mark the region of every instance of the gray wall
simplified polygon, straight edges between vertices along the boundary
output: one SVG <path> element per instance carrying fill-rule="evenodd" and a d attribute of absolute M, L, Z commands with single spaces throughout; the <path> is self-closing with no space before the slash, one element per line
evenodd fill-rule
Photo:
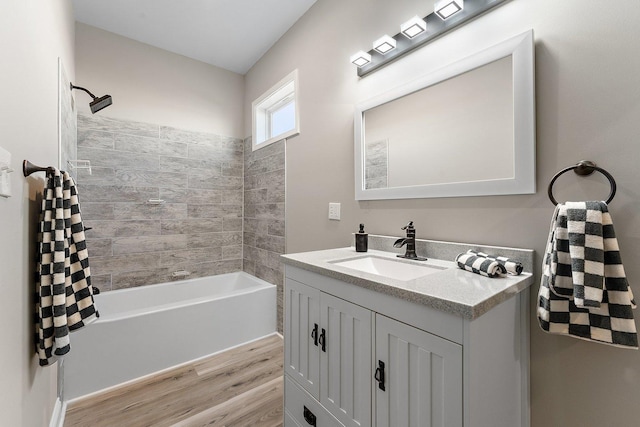
<path fill-rule="evenodd" d="M 618 182 L 618 195 L 610 205 L 630 283 L 636 295 L 640 295 L 640 264 L 635 259 L 640 250 L 640 172 L 635 163 L 640 153 L 638 142 L 640 131 L 640 38 L 635 37 L 640 20 L 640 2 L 629 0 L 616 1 L 616 8 L 604 8 L 602 2 L 573 0 L 513 0 L 367 77 L 359 79 L 348 56 L 361 49 L 368 49 L 372 41 L 384 33 L 397 34 L 400 24 L 415 14 L 424 15 L 430 12 L 428 2 L 416 0 L 387 1 L 381 0 L 321 0 L 245 75 L 245 136 L 251 135 L 250 103 L 292 69 L 299 69 L 301 125 L 300 135 L 287 141 L 287 166 L 286 245 L 288 253 L 349 245 L 359 222 L 364 222 L 369 233 L 398 236 L 407 220 L 415 220 L 418 238 L 532 248 L 538 253 L 537 265 L 544 250 L 553 207 L 546 196 L 546 186 L 556 170 L 588 158 L 610 171 Z M 536 43 L 537 163 L 537 193 L 532 195 L 359 202 L 354 201 L 353 114 L 356 104 L 533 27 Z M 637 352 L 542 333 L 532 314 L 531 342 L 532 426 L 635 426 L 639 421 L 633 409 L 640 395 L 640 358 Z M 557 200 L 602 199 L 609 193 L 608 184 L 602 176 L 579 178 L 570 174 L 558 179 L 555 192 Z M 342 202 L 342 221 L 327 220 L 328 202 Z M 533 309 L 537 292 L 537 284 L 531 291 Z"/>
<path fill-rule="evenodd" d="M 245 142 L 244 169 L 244 256 L 243 270 L 249 273 L 276 285 L 277 289 L 277 325 L 278 331 L 282 332 L 283 308 L 283 289 L 284 271 L 278 255 L 285 253 L 285 141 L 280 141 L 252 152 L 251 138 L 247 138 Z"/>
<path fill-rule="evenodd" d="M 74 21 L 71 3 L 67 0 L 2 1 L 0 19 L 0 71 L 4 84 L 0 85 L 0 146 L 12 153 L 11 198 L 0 198 L 0 291 L 1 296 L 0 323 L 3 327 L 0 357 L 0 425 L 37 427 L 49 425 L 56 396 L 57 364 L 40 368 L 34 350 L 33 300 L 37 226 L 44 179 L 44 173 L 37 173 L 26 179 L 21 172 L 22 160 L 27 159 L 40 166 L 58 166 L 58 57 L 62 57 L 68 77 L 74 77 Z"/>
<path fill-rule="evenodd" d="M 78 169 L 78 186 L 85 226 L 94 228 L 86 233 L 90 253 L 93 284 L 103 291 L 173 281 L 172 272 L 184 270 L 190 272 L 189 278 L 234 272 L 242 270 L 243 156 L 243 140 L 206 133 L 188 131 L 160 125 L 114 119 L 103 116 L 108 110 L 94 116 L 78 116 L 78 155 L 81 160 L 91 160 L 92 174 Z M 164 204 L 150 204 L 149 199 L 164 199 Z"/>
<path fill-rule="evenodd" d="M 109 117 L 148 123 L 160 123 L 166 126 L 242 138 L 244 77 L 239 74 L 148 45 L 128 38 L 81 23 L 76 23 L 76 85 L 86 87 L 99 97 L 108 92 L 113 98 L 113 103 L 106 112 Z M 85 94 L 76 94 L 78 111 L 88 115 L 90 98 Z"/>

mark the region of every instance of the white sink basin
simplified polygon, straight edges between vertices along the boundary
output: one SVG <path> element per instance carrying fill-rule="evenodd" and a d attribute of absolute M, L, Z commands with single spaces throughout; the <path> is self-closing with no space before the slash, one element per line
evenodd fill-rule
<path fill-rule="evenodd" d="M 431 274 L 440 272 L 446 268 L 430 265 L 410 263 L 405 261 L 373 256 L 364 256 L 345 260 L 333 261 L 332 264 L 368 273 L 382 276 L 398 280 L 406 281 L 411 280 Z"/>

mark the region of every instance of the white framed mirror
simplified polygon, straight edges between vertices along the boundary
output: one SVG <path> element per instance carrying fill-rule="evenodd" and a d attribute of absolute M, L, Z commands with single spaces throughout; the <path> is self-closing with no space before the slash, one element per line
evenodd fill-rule
<path fill-rule="evenodd" d="M 533 31 L 529 31 L 431 73 L 417 80 L 380 95 L 357 106 L 355 113 L 355 200 L 365 200 L 527 194 L 535 193 L 535 107 Z"/>

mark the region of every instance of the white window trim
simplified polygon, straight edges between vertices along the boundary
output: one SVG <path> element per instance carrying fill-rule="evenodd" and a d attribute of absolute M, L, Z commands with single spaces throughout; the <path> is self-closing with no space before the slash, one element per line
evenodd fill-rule
<path fill-rule="evenodd" d="M 299 96 L 298 74 L 298 70 L 296 69 L 286 76 L 257 99 L 252 102 L 252 151 L 262 148 L 276 142 L 293 137 L 300 133 Z M 293 100 L 295 107 L 295 123 L 294 128 L 286 132 L 267 139 L 259 143 L 260 135 L 265 135 L 269 122 L 266 118 L 273 112 L 291 101 L 290 96 L 293 96 Z M 268 105 L 261 105 L 266 100 L 273 95 L 282 90 L 293 82 L 293 94 L 286 93 L 274 102 Z"/>

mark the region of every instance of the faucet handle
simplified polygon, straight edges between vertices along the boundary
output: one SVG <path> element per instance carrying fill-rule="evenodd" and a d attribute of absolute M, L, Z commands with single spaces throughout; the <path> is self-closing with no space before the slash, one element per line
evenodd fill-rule
<path fill-rule="evenodd" d="M 401 228 L 401 230 L 405 230 L 408 229 L 410 230 L 414 228 L 413 223 L 413 221 L 410 221 L 407 225 Z"/>

